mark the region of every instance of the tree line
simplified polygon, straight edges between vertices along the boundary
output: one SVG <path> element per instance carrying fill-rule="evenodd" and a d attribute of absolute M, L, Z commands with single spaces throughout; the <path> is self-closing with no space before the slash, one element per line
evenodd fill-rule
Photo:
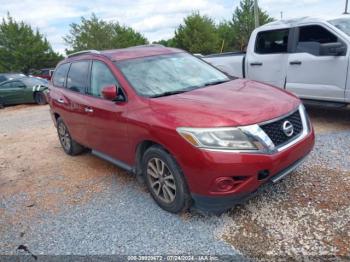
<path fill-rule="evenodd" d="M 239 5 L 235 9 L 230 20 L 226 20 L 216 24 L 213 19 L 206 15 L 201 15 L 197 10 L 187 16 L 174 32 L 174 38 L 161 40 L 153 43 L 167 46 L 180 48 L 192 53 L 210 54 L 211 53 L 244 50 L 248 42 L 250 34 L 254 29 L 254 0 L 241 0 Z M 0 72 L 22 72 L 27 73 L 32 69 L 38 69 L 48 67 L 54 67 L 64 56 L 54 51 L 45 36 L 27 24 L 22 21 L 17 22 L 8 14 L 6 18 L 3 18 L 0 27 Z M 90 18 L 86 18 L 82 17 L 80 23 L 74 23 L 70 24 L 70 31 L 63 39 L 67 45 L 66 54 L 87 49 L 94 49 L 99 50 L 121 48 L 137 45 L 148 44 L 149 42 L 142 34 L 129 27 L 113 21 L 105 21 L 92 14 Z M 260 24 L 265 24 L 274 20 L 264 11 L 259 8 L 259 20 Z"/>

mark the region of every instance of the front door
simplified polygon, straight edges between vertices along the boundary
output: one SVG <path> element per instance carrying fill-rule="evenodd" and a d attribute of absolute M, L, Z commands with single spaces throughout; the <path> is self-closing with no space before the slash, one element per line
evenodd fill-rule
<path fill-rule="evenodd" d="M 88 94 L 85 98 L 91 109 L 91 110 L 87 124 L 87 139 L 91 148 L 130 165 L 130 158 L 126 157 L 129 156 L 130 147 L 128 142 L 127 129 L 127 121 L 125 117 L 128 104 L 123 102 L 118 103 L 104 99 L 101 93 L 103 87 L 113 85 L 117 87 L 119 84 L 116 78 L 105 63 L 98 60 L 94 60 L 91 67 L 90 86 Z"/>
<path fill-rule="evenodd" d="M 324 55 L 321 48 L 322 44 L 335 43 L 342 41 L 327 28 L 320 25 L 303 26 L 298 28 L 296 50 L 289 55 L 288 64 L 286 89 L 305 99 L 338 101 L 340 102 L 344 101 L 348 61 L 348 56 L 345 51 L 344 54 L 337 56 Z"/>
<path fill-rule="evenodd" d="M 28 102 L 26 90 L 26 86 L 22 82 L 14 80 L 14 81 L 7 82 L 0 85 L 0 97 L 4 104 L 7 105 L 14 104 L 18 104 Z"/>

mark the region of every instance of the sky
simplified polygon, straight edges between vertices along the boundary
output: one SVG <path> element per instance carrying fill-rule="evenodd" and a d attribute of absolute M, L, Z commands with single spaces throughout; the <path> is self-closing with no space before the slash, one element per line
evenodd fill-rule
<path fill-rule="evenodd" d="M 73 0 L 0 0 L 0 17 L 5 17 L 7 12 L 18 21 L 22 20 L 34 27 L 39 29 L 47 38 L 51 44 L 54 50 L 63 54 L 67 47 L 62 38 L 69 33 L 70 23 L 79 23 L 82 16 L 89 18 L 93 12 L 101 19 L 117 21 L 121 24 L 129 26 L 142 33 L 150 42 L 162 39 L 168 39 L 172 37 L 177 26 L 182 23 L 183 19 L 193 11 L 198 11 L 211 17 L 217 22 L 227 19 L 231 19 L 233 10 L 239 5 L 239 0 L 134 0 L 130 1 L 124 0 L 97 0 L 91 1 Z M 268 14 L 276 19 L 280 19 L 282 11 L 284 19 L 307 16 L 329 18 L 341 15 L 344 12 L 345 0 L 258 0 L 259 7 L 268 12 Z"/>

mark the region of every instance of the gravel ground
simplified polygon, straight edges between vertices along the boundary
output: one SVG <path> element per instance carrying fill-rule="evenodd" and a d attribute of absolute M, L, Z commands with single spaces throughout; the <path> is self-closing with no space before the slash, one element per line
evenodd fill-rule
<path fill-rule="evenodd" d="M 18 106 L 0 110 L 0 254 L 18 254 L 17 248 L 23 244 L 34 254 L 75 254 L 79 255 L 92 254 L 215 254 L 235 255 L 240 253 L 249 258 L 268 259 L 287 255 L 296 259 L 302 255 L 311 255 L 350 256 L 350 164 L 348 150 L 350 143 L 350 127 L 349 110 L 340 110 L 308 109 L 317 133 L 316 147 L 306 162 L 297 172 L 274 185 L 266 186 L 257 197 L 221 216 L 203 216 L 193 212 L 176 215 L 170 214 L 160 209 L 153 201 L 145 189 L 137 183 L 134 177 L 101 160 L 87 154 L 75 157 L 66 156 L 60 146 L 46 106 Z"/>

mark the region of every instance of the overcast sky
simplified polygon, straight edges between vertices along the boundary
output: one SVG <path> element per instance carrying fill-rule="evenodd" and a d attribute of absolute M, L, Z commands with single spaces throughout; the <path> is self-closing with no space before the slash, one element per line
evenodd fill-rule
<path fill-rule="evenodd" d="M 73 0 L 0 0 L 0 16 L 5 17 L 7 10 L 17 20 L 23 20 L 33 26 L 38 28 L 48 39 L 55 50 L 63 53 L 66 47 L 62 37 L 69 32 L 69 24 L 73 22 L 79 22 L 81 16 L 89 17 L 93 12 L 100 18 L 108 20 L 116 20 L 123 24 L 130 26 L 140 32 L 151 41 L 163 39 L 167 39 L 173 36 L 174 30 L 182 21 L 184 17 L 191 13 L 194 10 L 199 10 L 201 14 L 207 14 L 213 18 L 218 22 L 224 19 L 230 19 L 234 8 L 239 5 L 239 0 L 134 0 L 130 1 L 124 0 L 97 0 L 93 1 Z M 331 17 L 340 15 L 344 10 L 345 0 L 259 0 L 259 5 L 262 9 L 267 11 L 273 18 L 280 19 L 280 12 L 283 11 L 283 18 L 291 18 L 304 16 Z"/>

